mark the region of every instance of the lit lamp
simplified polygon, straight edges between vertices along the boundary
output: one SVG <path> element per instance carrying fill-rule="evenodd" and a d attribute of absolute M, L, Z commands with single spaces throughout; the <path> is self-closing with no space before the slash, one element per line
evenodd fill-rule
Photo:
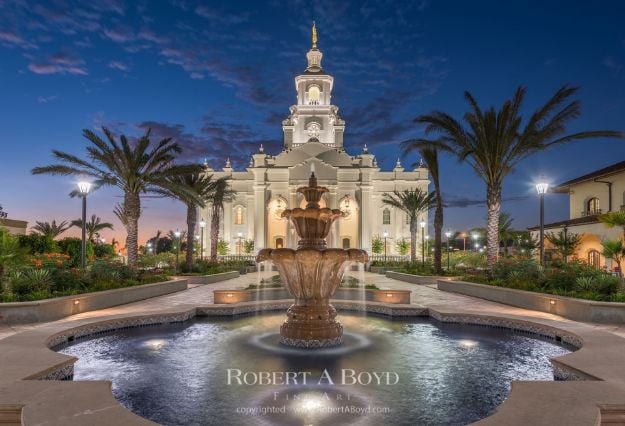
<path fill-rule="evenodd" d="M 176 262 L 175 269 L 176 274 L 178 271 L 179 263 L 180 245 L 181 241 L 180 240 L 181 233 L 178 228 L 174 233 L 175 236 L 177 240 Z"/>
<path fill-rule="evenodd" d="M 204 252 L 203 248 L 204 234 L 204 229 L 206 225 L 206 223 L 203 218 L 202 218 L 200 222 L 199 221 L 200 231 L 200 259 L 203 260 L 203 256 Z"/>
<path fill-rule="evenodd" d="M 86 261 L 86 222 L 87 196 L 92 186 L 90 182 L 82 181 L 77 184 L 80 195 L 82 198 L 82 222 L 81 245 L 81 266 L 84 271 Z"/>
<path fill-rule="evenodd" d="M 387 257 L 387 242 L 388 232 L 385 230 L 383 234 L 384 240 L 384 261 L 386 265 Z"/>
<path fill-rule="evenodd" d="M 238 243 L 238 249 L 237 249 L 239 257 L 241 255 L 242 241 L 242 233 L 240 232 L 237 233 Z"/>
<path fill-rule="evenodd" d="M 549 188 L 549 184 L 544 182 L 540 182 L 535 185 L 538 194 L 540 198 L 540 237 L 539 235 L 540 243 L 540 264 L 544 266 L 544 198 Z"/>
<path fill-rule="evenodd" d="M 478 233 L 474 233 L 473 232 L 472 237 L 474 241 L 474 246 L 476 250 L 476 252 L 479 246 L 478 239 L 479 239 L 479 235 Z"/>
<path fill-rule="evenodd" d="M 445 232 L 445 234 L 447 241 L 447 269 L 449 272 L 450 268 L 450 239 L 452 235 L 452 232 L 449 230 Z"/>
<path fill-rule="evenodd" d="M 426 265 L 425 264 L 425 229 L 426 223 L 423 219 L 420 223 L 421 230 L 422 234 L 422 266 Z"/>
<path fill-rule="evenodd" d="M 152 252 L 152 243 L 150 242 L 147 243 L 148 253 L 151 254 Z"/>

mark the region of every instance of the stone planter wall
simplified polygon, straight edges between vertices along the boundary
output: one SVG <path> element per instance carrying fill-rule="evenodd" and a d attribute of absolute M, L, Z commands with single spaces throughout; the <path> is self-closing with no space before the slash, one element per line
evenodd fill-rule
<path fill-rule="evenodd" d="M 267 288 L 269 289 L 249 290 L 213 290 L 215 304 L 232 304 L 246 302 L 266 301 L 292 299 L 292 297 L 285 288 Z M 346 288 L 339 288 L 331 300 L 359 300 L 379 302 L 394 304 L 410 304 L 410 299 L 411 291 L 405 290 L 377 290 Z"/>
<path fill-rule="evenodd" d="M 163 282 L 111 290 L 103 291 L 29 302 L 0 303 L 0 323 L 9 324 L 21 324 L 52 321 L 72 315 L 84 312 L 107 308 L 159 296 L 187 289 L 187 280 L 174 280 Z"/>
<path fill-rule="evenodd" d="M 447 277 L 439 276 L 424 276 L 409 274 L 393 271 L 387 271 L 386 274 L 387 277 L 401 281 L 408 282 L 413 284 L 426 285 L 436 285 L 438 280 L 447 279 Z"/>
<path fill-rule="evenodd" d="M 227 280 L 236 278 L 240 276 L 240 271 L 229 271 L 229 272 L 207 275 L 183 275 L 173 277 L 176 279 L 187 280 L 189 284 L 199 285 L 204 284 L 209 284 Z"/>
<path fill-rule="evenodd" d="M 462 281 L 438 280 L 438 289 L 476 297 L 509 305 L 528 309 L 550 313 L 578 321 L 613 324 L 625 324 L 625 303 L 603 302 L 585 300 L 499 287 Z"/>

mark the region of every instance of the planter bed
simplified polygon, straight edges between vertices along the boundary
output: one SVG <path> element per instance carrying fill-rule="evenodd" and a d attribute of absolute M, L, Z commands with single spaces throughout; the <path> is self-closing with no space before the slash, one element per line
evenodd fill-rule
<path fill-rule="evenodd" d="M 553 295 L 468 282 L 440 279 L 437 283 L 438 290 L 453 292 L 514 306 L 553 314 L 578 321 L 612 324 L 625 324 L 625 303 L 593 301 Z"/>
<path fill-rule="evenodd" d="M 156 283 L 140 285 L 118 289 L 87 293 L 29 302 L 22 302 L 0 303 L 0 323 L 9 324 L 21 324 L 52 321 L 79 313 L 107 308 L 159 296 L 187 289 L 187 279 L 183 280 L 174 280 Z"/>
<path fill-rule="evenodd" d="M 205 275 L 181 275 L 173 277 L 179 280 L 187 280 L 188 284 L 192 284 L 196 285 L 200 284 L 209 284 L 227 280 L 236 278 L 240 276 L 240 271 L 229 271 L 215 274 Z"/>
<path fill-rule="evenodd" d="M 345 288 L 339 288 L 331 299 L 334 300 L 359 300 L 388 303 L 393 304 L 410 304 L 410 299 L 411 291 L 407 290 L 393 290 L 381 289 L 377 290 L 369 289 Z M 213 290 L 215 304 L 232 304 L 236 303 L 291 299 L 293 298 L 285 288 L 266 288 L 268 289 L 246 290 Z"/>

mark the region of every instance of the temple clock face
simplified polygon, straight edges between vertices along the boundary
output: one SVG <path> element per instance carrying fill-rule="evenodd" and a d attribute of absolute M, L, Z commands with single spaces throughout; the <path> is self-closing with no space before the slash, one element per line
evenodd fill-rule
<path fill-rule="evenodd" d="M 308 125 L 307 129 L 307 133 L 310 139 L 311 138 L 318 138 L 319 134 L 320 134 L 321 128 L 320 124 L 315 122 L 313 122 Z"/>

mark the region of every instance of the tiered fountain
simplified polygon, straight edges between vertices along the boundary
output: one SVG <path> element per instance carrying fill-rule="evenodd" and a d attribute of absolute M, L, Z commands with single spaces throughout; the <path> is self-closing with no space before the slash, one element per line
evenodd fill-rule
<path fill-rule="evenodd" d="M 334 221 L 343 216 L 339 209 L 320 208 L 319 202 L 324 192 L 328 192 L 327 188 L 317 186 L 317 180 L 313 172 L 310 177 L 308 186 L 298 188 L 298 192 L 303 194 L 307 203 L 305 209 L 297 208 L 285 211 L 281 214 L 292 222 L 300 239 L 296 250 L 285 248 L 261 250 L 257 256 L 257 262 L 272 260 L 277 267 L 286 288 L 296 301 L 287 310 L 287 319 L 280 328 L 280 342 L 286 345 L 307 348 L 318 348 L 339 345 L 343 340 L 343 327 L 336 319 L 336 310 L 330 303 L 330 299 L 334 294 L 342 280 L 346 268 L 353 262 L 366 263 L 369 255 L 362 249 L 350 249 L 326 248 L 326 238 Z"/>

